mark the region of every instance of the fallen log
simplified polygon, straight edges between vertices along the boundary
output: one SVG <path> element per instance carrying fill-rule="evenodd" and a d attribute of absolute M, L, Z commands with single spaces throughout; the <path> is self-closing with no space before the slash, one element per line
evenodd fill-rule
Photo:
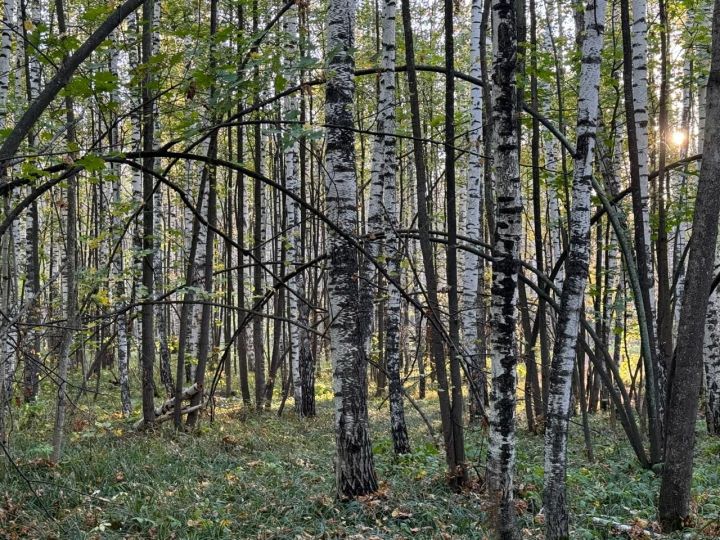
<path fill-rule="evenodd" d="M 162 423 L 169 420 L 173 418 L 174 414 L 174 410 L 172 410 L 160 416 L 155 419 L 155 424 Z M 193 406 L 186 407 L 181 410 L 181 416 L 201 409 L 205 406 L 202 403 L 197 405 Z"/>
<path fill-rule="evenodd" d="M 156 407 L 154 411 L 155 415 L 154 423 L 160 423 L 166 421 L 172 417 L 177 399 L 174 397 L 165 401 L 160 407 Z M 196 383 L 186 388 L 184 388 L 180 396 L 180 403 L 190 400 L 199 393 L 202 392 L 203 385 Z M 190 407 L 186 407 L 181 410 L 181 414 L 187 414 L 188 412 L 192 412 L 201 408 L 202 404 Z M 134 429 L 138 429 L 143 425 L 144 420 L 140 418 L 133 426 Z"/>
<path fill-rule="evenodd" d="M 632 525 L 623 524 L 606 519 L 597 517 L 593 517 L 592 522 L 597 525 L 608 526 L 618 532 L 624 533 L 629 535 L 633 538 L 637 538 L 641 537 L 659 539 L 664 538 L 662 535 L 639 526 L 638 524 Z"/>
<path fill-rule="evenodd" d="M 203 387 L 201 384 L 195 383 L 189 387 L 184 388 L 180 397 L 180 402 L 189 400 L 197 394 L 202 391 Z M 164 414 L 169 411 L 174 409 L 176 397 L 174 397 L 167 400 L 159 407 L 155 409 L 155 413 L 156 417 Z"/>

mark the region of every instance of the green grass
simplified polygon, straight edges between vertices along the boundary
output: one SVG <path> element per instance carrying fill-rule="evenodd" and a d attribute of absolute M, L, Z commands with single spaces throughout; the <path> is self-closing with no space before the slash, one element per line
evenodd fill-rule
<path fill-rule="evenodd" d="M 70 422 L 68 442 L 62 463 L 53 468 L 46 460 L 53 411 L 48 401 L 20 410 L 10 450 L 24 476 L 29 480 L 37 496 L 7 459 L 0 468 L 0 538 L 147 538 L 170 539 L 273 538 L 486 538 L 486 505 L 478 480 L 485 458 L 486 438 L 478 427 L 468 430 L 468 457 L 475 465 L 472 488 L 458 495 L 444 487 L 444 458 L 433 445 L 418 414 L 408 406 L 408 419 L 414 453 L 398 459 L 393 455 L 385 405 L 374 399 L 371 405 L 371 421 L 377 472 L 382 484 L 379 495 L 345 504 L 334 499 L 332 410 L 327 387 L 321 393 L 316 419 L 300 420 L 289 410 L 279 419 L 274 412 L 259 414 L 243 409 L 238 399 L 218 400 L 215 423 L 203 418 L 202 427 L 193 434 L 176 434 L 168 423 L 152 433 L 135 433 L 121 416 L 101 412 L 117 409 L 114 387 L 104 383 L 101 388 L 113 393 L 79 410 Z M 586 463 L 579 428 L 573 424 L 569 458 L 568 488 L 572 511 L 572 538 L 608 538 L 607 527 L 593 528 L 592 516 L 601 516 L 625 524 L 652 519 L 660 479 L 636 464 L 619 428 L 611 426 L 606 416 L 593 421 L 596 463 Z M 525 538 L 541 538 L 542 527 L 536 515 L 541 507 L 542 465 L 542 437 L 529 436 L 521 427 L 517 471 L 519 522 Z M 702 436 L 697 449 L 695 483 L 697 511 L 696 531 L 704 527 L 707 539 L 717 534 L 720 511 L 720 441 Z M 422 405 L 439 433 L 436 399 L 428 398 Z"/>

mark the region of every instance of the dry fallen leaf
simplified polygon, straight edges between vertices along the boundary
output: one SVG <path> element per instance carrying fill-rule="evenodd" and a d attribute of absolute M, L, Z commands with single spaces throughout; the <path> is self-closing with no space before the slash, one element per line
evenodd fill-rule
<path fill-rule="evenodd" d="M 393 518 L 400 519 L 407 519 L 411 518 L 413 514 L 409 512 L 397 508 L 392 511 L 391 515 Z"/>

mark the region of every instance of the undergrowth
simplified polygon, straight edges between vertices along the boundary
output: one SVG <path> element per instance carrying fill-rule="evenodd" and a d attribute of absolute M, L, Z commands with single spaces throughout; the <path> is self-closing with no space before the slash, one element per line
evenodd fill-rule
<path fill-rule="evenodd" d="M 10 451 L 13 461 L 6 458 L 0 468 L 0 538 L 79 539 L 155 538 L 159 539 L 316 538 L 392 539 L 411 538 L 486 538 L 488 504 L 481 487 L 487 440 L 483 428 L 470 426 L 467 439 L 471 486 L 460 494 L 445 487 L 445 463 L 419 414 L 408 406 L 407 411 L 413 454 L 394 457 L 388 427 L 387 404 L 375 398 L 370 405 L 376 469 L 382 485 L 378 494 L 353 502 L 338 502 L 334 495 L 332 412 L 329 388 L 321 386 L 317 419 L 297 419 L 289 406 L 281 419 L 273 412 L 256 413 L 243 407 L 239 398 L 218 399 L 213 423 L 203 416 L 201 427 L 193 433 L 177 433 L 166 423 L 153 432 L 133 432 L 131 420 L 103 411 L 116 410 L 114 393 L 79 407 L 69 422 L 67 447 L 60 465 L 54 466 L 48 461 L 52 408 L 50 391 L 45 400 L 18 410 Z M 572 514 L 572 539 L 607 538 L 615 534 L 611 526 L 593 523 L 593 517 L 652 530 L 660 478 L 636 463 L 619 426 L 614 426 L 605 415 L 592 419 L 595 462 L 587 462 L 579 428 L 572 424 L 569 457 L 568 488 Z M 695 459 L 695 519 L 689 530 L 698 538 L 717 538 L 720 534 L 720 440 L 704 436 L 701 424 Z M 516 505 L 523 538 L 542 538 L 542 437 L 530 435 L 521 426 L 517 458 Z M 438 433 L 437 403 L 433 396 L 420 403 Z M 105 382 L 103 391 L 114 392 L 114 388 Z"/>

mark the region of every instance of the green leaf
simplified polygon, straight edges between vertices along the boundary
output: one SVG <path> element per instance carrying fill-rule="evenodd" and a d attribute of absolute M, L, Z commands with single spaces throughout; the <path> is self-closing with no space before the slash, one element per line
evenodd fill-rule
<path fill-rule="evenodd" d="M 104 159 L 99 156 L 92 154 L 87 154 L 75 162 L 90 172 L 100 171 L 100 170 L 104 169 L 105 162 Z"/>

